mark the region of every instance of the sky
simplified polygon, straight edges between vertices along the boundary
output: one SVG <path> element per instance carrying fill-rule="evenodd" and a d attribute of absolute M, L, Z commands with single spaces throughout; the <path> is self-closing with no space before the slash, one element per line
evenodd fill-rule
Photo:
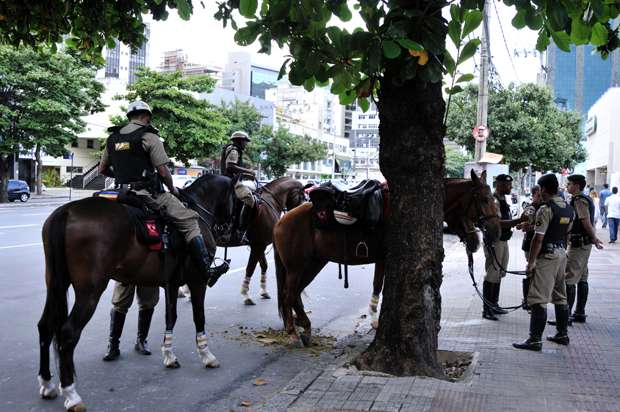
<path fill-rule="evenodd" d="M 271 56 L 257 53 L 259 47 L 258 42 L 246 47 L 237 46 L 234 41 L 234 31 L 229 27 L 224 29 L 221 23 L 212 17 L 215 11 L 215 2 L 205 2 L 206 10 L 200 6 L 200 2 L 194 1 L 194 13 L 189 21 L 182 21 L 173 9 L 167 21 L 150 21 L 151 31 L 149 46 L 149 66 L 158 67 L 164 51 L 179 49 L 183 49 L 192 63 L 210 63 L 223 67 L 226 62 L 228 53 L 232 51 L 246 51 L 253 54 L 253 62 L 278 70 L 284 60 L 286 52 L 273 45 Z M 533 55 L 537 36 L 536 32 L 527 29 L 517 30 L 511 25 L 511 20 L 515 14 L 514 8 L 505 6 L 502 2 L 495 0 L 490 7 L 491 55 L 503 86 L 511 83 L 535 82 L 540 66 L 539 58 Z M 345 25 L 352 28 L 362 22 L 354 20 Z M 466 68 L 471 72 L 474 64 L 471 60 Z M 478 62 L 480 57 L 476 56 L 474 60 Z M 525 58 L 524 50 L 529 52 Z"/>

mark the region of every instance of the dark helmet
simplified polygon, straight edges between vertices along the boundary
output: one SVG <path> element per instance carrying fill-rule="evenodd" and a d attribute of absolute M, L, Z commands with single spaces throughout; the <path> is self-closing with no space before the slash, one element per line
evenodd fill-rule
<path fill-rule="evenodd" d="M 234 142 L 237 140 L 243 140 L 247 142 L 250 142 L 250 139 L 247 133 L 243 131 L 237 131 L 233 132 L 230 138 L 230 140 Z"/>

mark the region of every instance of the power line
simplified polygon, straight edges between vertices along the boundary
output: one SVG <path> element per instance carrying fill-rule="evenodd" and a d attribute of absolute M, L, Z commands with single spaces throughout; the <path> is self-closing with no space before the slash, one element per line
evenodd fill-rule
<path fill-rule="evenodd" d="M 493 1 L 493 4 L 499 25 L 504 44 L 506 49 L 507 53 L 509 59 L 515 75 L 518 81 L 520 82 L 519 76 L 513 61 L 512 56 L 509 49 L 506 38 L 504 34 L 503 27 L 501 21 L 495 1 Z"/>

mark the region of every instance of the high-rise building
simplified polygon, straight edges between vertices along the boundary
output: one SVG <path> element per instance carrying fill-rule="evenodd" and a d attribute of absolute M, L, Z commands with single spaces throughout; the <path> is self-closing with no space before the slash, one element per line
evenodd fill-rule
<path fill-rule="evenodd" d="M 186 53 L 181 49 L 174 50 L 163 52 L 161 61 L 158 70 L 162 72 L 173 72 L 178 71 L 182 72 L 184 76 L 202 75 L 206 74 L 215 79 L 217 85 L 221 85 L 222 75 L 222 68 L 212 64 L 201 64 L 190 62 Z"/>
<path fill-rule="evenodd" d="M 556 104 L 561 108 L 580 112 L 585 115 L 599 97 L 603 95 L 608 88 L 620 85 L 620 55 L 615 51 L 608 59 L 603 60 L 600 55 L 594 51 L 592 45 L 580 46 L 571 46 L 571 53 L 565 52 L 552 43 L 547 50 L 546 77 L 547 85 L 553 90 Z"/>
<path fill-rule="evenodd" d="M 252 63 L 251 56 L 248 52 L 230 52 L 227 63 L 225 66 L 222 78 L 222 87 L 233 91 L 242 95 L 257 97 L 263 99 L 265 98 L 265 90 L 276 87 L 278 80 L 279 71 Z"/>
<path fill-rule="evenodd" d="M 150 27 L 146 25 L 144 34 L 146 39 L 143 45 L 135 51 L 131 50 L 130 46 L 121 43 L 117 40 L 114 48 L 104 47 L 103 53 L 105 57 L 105 64 L 104 68 L 100 69 L 97 74 L 97 79 L 107 84 L 112 83 L 119 83 L 124 86 L 131 84 L 136 81 L 136 73 L 138 69 L 146 66 L 148 55 L 150 32 Z"/>

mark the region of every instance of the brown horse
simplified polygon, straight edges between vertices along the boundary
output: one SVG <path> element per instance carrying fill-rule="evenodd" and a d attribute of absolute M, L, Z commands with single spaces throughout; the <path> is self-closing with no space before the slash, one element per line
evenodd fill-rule
<path fill-rule="evenodd" d="M 47 400 L 56 397 L 57 393 L 52 383 L 49 365 L 49 347 L 53 338 L 59 362 L 61 391 L 65 397 L 65 408 L 71 411 L 85 411 L 85 405 L 75 389 L 73 354 L 83 329 L 93 315 L 98 302 L 110 279 L 129 284 L 148 286 L 165 286 L 166 302 L 166 331 L 162 348 L 165 366 L 174 368 L 179 366 L 172 349 L 172 333 L 176 319 L 177 287 L 187 283 L 192 294 L 192 305 L 198 355 L 205 367 L 218 367 L 218 362 L 206 345 L 204 303 L 206 281 L 191 261 L 181 239 L 179 248 L 171 248 L 164 257 L 158 252 L 149 250 L 145 245 L 139 242 L 126 206 L 117 202 L 95 197 L 71 202 L 55 210 L 48 218 L 43 227 L 43 240 L 46 264 L 45 276 L 47 288 L 46 302 L 41 319 L 38 324 L 40 347 L 40 367 L 39 371 L 40 395 Z M 183 197 L 191 199 L 201 217 L 200 226 L 208 248 L 215 255 L 216 244 L 211 234 L 212 226 L 228 220 L 232 209 L 230 178 L 206 174 L 183 191 Z M 75 303 L 68 314 L 67 292 L 70 285 L 74 289 Z"/>
<path fill-rule="evenodd" d="M 261 201 L 252 219 L 249 223 L 247 236 L 249 241 L 250 253 L 246 267 L 246 273 L 241 288 L 241 294 L 246 305 L 251 305 L 255 304 L 248 294 L 251 278 L 258 262 L 261 268 L 260 287 L 260 296 L 264 299 L 270 299 L 266 283 L 268 266 L 265 251 L 268 245 L 272 243 L 273 228 L 282 214 L 300 205 L 304 200 L 304 193 L 302 184 L 298 180 L 288 177 L 283 177 L 267 183 L 256 191 Z M 230 246 L 223 244 L 218 242 L 218 246 Z"/>
<path fill-rule="evenodd" d="M 382 230 L 378 229 L 370 234 L 363 228 L 353 226 L 326 230 L 316 229 L 313 223 L 312 203 L 306 203 L 287 214 L 274 227 L 274 240 L 279 313 L 282 318 L 292 346 L 308 345 L 311 338 L 311 323 L 304 309 L 301 293 L 328 262 L 356 265 L 375 263 L 375 288 L 377 283 L 383 284 L 384 260 L 385 254 L 382 243 Z M 456 232 L 469 250 L 476 250 L 480 242 L 474 226 L 483 226 L 489 241 L 496 240 L 500 229 L 496 206 L 489 186 L 484 183 L 486 176 L 485 171 L 480 178 L 472 171 L 472 180 L 460 179 L 446 179 L 445 186 L 446 195 L 444 205 L 445 221 L 452 230 Z M 300 339 L 295 328 L 295 323 L 304 329 Z M 362 242 L 364 244 L 363 253 L 359 253 Z M 294 320 L 293 310 L 297 316 Z"/>

